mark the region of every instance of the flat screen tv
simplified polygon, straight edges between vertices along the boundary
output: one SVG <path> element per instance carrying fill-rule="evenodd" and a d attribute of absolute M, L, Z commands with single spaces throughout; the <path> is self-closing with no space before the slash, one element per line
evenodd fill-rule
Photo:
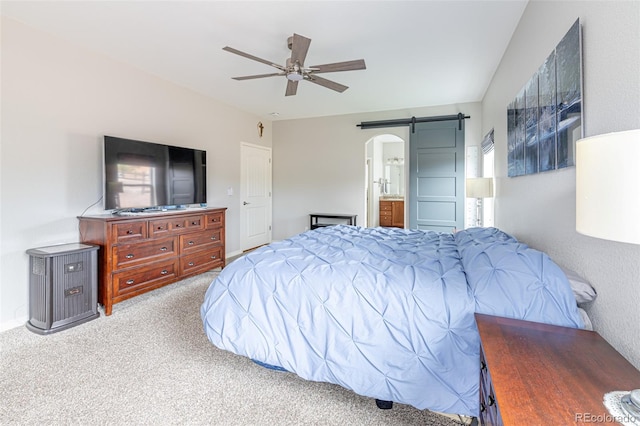
<path fill-rule="evenodd" d="M 108 136 L 104 136 L 104 210 L 133 211 L 183 207 L 190 204 L 206 203 L 206 151 L 194 149 Z"/>

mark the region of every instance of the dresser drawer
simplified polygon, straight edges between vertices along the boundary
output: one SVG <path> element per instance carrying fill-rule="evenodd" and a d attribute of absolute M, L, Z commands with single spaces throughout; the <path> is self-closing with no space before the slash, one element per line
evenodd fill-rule
<path fill-rule="evenodd" d="M 179 218 L 173 218 L 169 220 L 169 229 L 171 232 L 178 233 L 186 232 L 198 229 L 204 229 L 204 222 L 203 215 L 198 215 L 196 216 L 190 216 Z"/>
<path fill-rule="evenodd" d="M 113 247 L 113 261 L 116 269 L 121 269 L 156 260 L 177 256 L 177 237 L 173 237 L 130 244 L 120 245 Z"/>
<path fill-rule="evenodd" d="M 212 228 L 223 227 L 224 225 L 224 212 L 214 212 L 216 213 L 211 213 L 206 215 L 206 228 L 208 229 Z"/>
<path fill-rule="evenodd" d="M 117 223 L 112 225 L 113 234 L 115 235 L 115 238 L 118 243 L 122 243 L 128 241 L 139 240 L 147 238 L 147 221 L 126 221 L 128 222 Z"/>
<path fill-rule="evenodd" d="M 196 216 L 190 216 L 185 218 L 185 229 L 190 230 L 188 231 L 199 229 L 204 229 L 205 227 L 205 219 L 204 215 L 198 215 Z"/>
<path fill-rule="evenodd" d="M 155 238 L 169 235 L 171 231 L 171 219 L 165 218 L 163 219 L 149 220 L 149 234 L 150 238 Z"/>
<path fill-rule="evenodd" d="M 171 260 L 171 261 L 155 264 L 149 267 L 147 266 L 135 268 L 113 274 L 113 285 L 115 296 L 120 296 L 146 289 L 155 285 L 159 286 L 166 282 L 174 281 L 178 274 L 177 260 Z"/>
<path fill-rule="evenodd" d="M 204 215 L 196 215 L 177 218 L 162 218 L 151 220 L 149 222 L 149 238 L 156 238 L 168 235 L 175 235 L 199 229 L 204 229 Z"/>
<path fill-rule="evenodd" d="M 224 248 L 220 245 L 209 250 L 200 251 L 180 258 L 180 274 L 189 274 L 194 272 L 207 270 L 219 266 L 223 266 L 224 261 L 223 252 Z"/>
<path fill-rule="evenodd" d="M 211 246 L 222 245 L 222 240 L 223 228 L 217 228 L 200 232 L 183 235 L 180 236 L 180 241 L 181 253 L 188 253 L 192 251 L 200 250 L 207 246 Z"/>

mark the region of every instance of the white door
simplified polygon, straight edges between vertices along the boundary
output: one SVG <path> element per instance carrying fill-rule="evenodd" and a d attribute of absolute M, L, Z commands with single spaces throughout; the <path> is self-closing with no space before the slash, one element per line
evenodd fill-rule
<path fill-rule="evenodd" d="M 241 250 L 243 251 L 263 245 L 271 242 L 271 217 L 272 205 L 271 201 L 272 181 L 271 148 L 245 143 L 241 143 Z"/>

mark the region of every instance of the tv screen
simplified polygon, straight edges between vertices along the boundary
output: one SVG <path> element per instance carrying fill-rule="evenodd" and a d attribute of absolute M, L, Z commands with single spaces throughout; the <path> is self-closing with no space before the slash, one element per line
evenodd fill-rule
<path fill-rule="evenodd" d="M 104 210 L 120 209 L 146 209 L 176 207 L 192 204 L 206 203 L 206 151 L 108 136 L 104 136 Z"/>

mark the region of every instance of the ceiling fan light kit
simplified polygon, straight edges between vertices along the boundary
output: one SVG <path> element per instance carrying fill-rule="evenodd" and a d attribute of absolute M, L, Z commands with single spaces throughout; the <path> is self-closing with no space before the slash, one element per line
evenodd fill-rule
<path fill-rule="evenodd" d="M 287 73 L 286 78 L 291 81 L 300 81 L 304 79 L 304 77 L 302 73 L 298 72 L 289 72 L 291 73 Z"/>
<path fill-rule="evenodd" d="M 286 65 L 282 66 L 275 63 L 249 54 L 227 46 L 222 49 L 224 50 L 252 60 L 266 64 L 281 71 L 277 73 L 262 74 L 238 77 L 232 77 L 236 80 L 244 80 L 278 76 L 285 76 L 287 80 L 287 84 L 285 96 L 291 96 L 296 94 L 298 82 L 304 80 L 308 81 L 341 93 L 349 87 L 318 76 L 315 74 L 324 73 L 367 69 L 363 59 L 341 62 L 312 66 L 308 68 L 304 68 L 304 62 L 312 39 L 296 34 L 287 39 L 287 43 L 288 47 L 291 51 L 291 57 L 286 59 Z"/>

